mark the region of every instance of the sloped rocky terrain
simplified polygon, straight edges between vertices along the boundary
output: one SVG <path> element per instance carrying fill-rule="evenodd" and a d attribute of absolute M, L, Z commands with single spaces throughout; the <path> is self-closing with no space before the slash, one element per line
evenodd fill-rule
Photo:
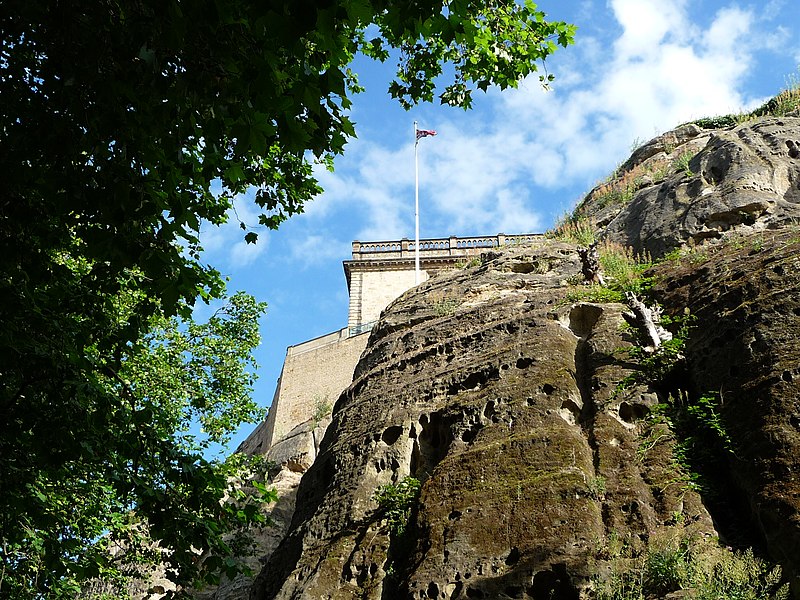
<path fill-rule="evenodd" d="M 714 132 L 690 124 L 649 142 L 577 208 L 576 215 L 594 222 L 601 237 L 664 258 L 647 273 L 653 283 L 649 294 L 670 315 L 690 323 L 682 360 L 660 373 L 648 372 L 629 350 L 637 345 L 636 333 L 624 324 L 625 305 L 583 293 L 576 244 L 555 240 L 482 256 L 480 265 L 443 274 L 407 293 L 389 307 L 374 330 L 350 387 L 339 398 L 316 460 L 301 480 L 290 531 L 267 562 L 251 591 L 251 598 L 409 598 L 428 599 L 491 598 L 575 599 L 595 597 L 598 582 L 611 573 L 620 539 L 632 557 L 659 536 L 752 547 L 784 568 L 784 577 L 800 594 L 800 331 L 800 180 L 795 149 L 800 145 L 800 118 L 769 118 Z M 411 476 L 421 482 L 420 496 L 410 506 L 404 533 L 390 527 L 374 493 Z M 678 407 L 710 396 L 716 403 L 704 413 L 709 433 L 680 431 L 680 419 L 655 419 L 669 402 Z M 704 485 L 697 485 L 675 455 L 682 448 L 703 455 Z"/>

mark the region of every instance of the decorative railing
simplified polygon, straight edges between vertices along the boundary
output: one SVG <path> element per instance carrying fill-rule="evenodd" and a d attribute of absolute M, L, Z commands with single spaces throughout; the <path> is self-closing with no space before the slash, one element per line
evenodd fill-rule
<path fill-rule="evenodd" d="M 365 253 L 390 252 L 401 251 L 402 248 L 401 241 L 395 242 L 380 242 L 364 243 L 360 244 L 360 252 Z"/>
<path fill-rule="evenodd" d="M 456 256 L 463 256 L 477 253 L 486 249 L 494 247 L 530 243 L 542 238 L 544 234 L 534 234 L 512 235 L 499 234 L 495 236 L 455 237 L 426 239 L 420 240 L 420 254 L 429 257 Z M 409 258 L 415 254 L 415 242 L 405 238 L 397 241 L 363 242 L 353 241 L 352 246 L 352 259 L 357 260 L 378 260 L 392 258 Z"/>

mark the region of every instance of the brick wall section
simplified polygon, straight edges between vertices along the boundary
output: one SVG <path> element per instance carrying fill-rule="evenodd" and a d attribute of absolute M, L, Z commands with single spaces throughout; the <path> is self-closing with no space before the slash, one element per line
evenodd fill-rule
<path fill-rule="evenodd" d="M 239 447 L 237 451 L 252 454 L 262 454 L 296 426 L 312 418 L 316 405 L 327 403 L 333 405 L 342 391 L 350 385 L 355 367 L 366 346 L 369 336 L 368 332 L 349 337 L 347 328 L 337 332 L 288 348 L 281 374 L 268 416 Z"/>

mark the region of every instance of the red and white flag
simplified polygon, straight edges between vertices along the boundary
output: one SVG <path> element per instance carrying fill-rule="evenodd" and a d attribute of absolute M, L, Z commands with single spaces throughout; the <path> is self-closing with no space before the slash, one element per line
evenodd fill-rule
<path fill-rule="evenodd" d="M 425 137 L 432 136 L 436 136 L 437 132 L 433 130 L 426 130 L 420 129 L 416 131 L 416 139 L 418 140 Z"/>

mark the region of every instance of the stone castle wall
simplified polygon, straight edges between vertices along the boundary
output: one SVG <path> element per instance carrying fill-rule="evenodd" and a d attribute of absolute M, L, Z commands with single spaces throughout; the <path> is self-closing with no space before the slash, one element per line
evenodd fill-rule
<path fill-rule="evenodd" d="M 365 347 L 369 336 L 368 332 L 352 335 L 347 328 L 288 348 L 283 367 L 268 416 L 240 446 L 238 451 L 250 454 L 263 454 L 296 426 L 313 418 L 318 410 L 326 405 L 332 408 L 342 391 L 351 383 L 355 367 Z"/>

